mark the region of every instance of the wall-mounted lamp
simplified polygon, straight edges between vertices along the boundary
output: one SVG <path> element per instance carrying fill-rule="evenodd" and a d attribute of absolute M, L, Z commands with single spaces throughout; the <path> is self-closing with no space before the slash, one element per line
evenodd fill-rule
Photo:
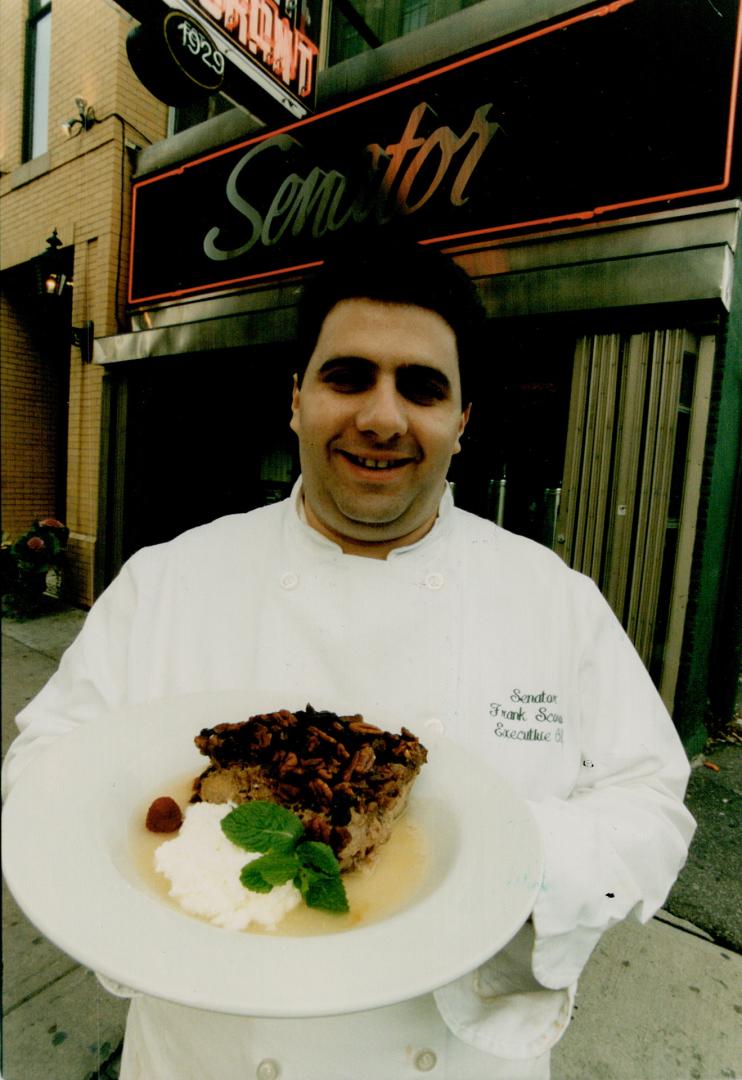
<path fill-rule="evenodd" d="M 82 131 L 88 131 L 97 121 L 93 107 L 88 105 L 84 98 L 78 96 L 74 100 L 77 111 L 77 116 L 73 117 L 62 124 L 61 127 L 67 138 L 79 135 Z"/>
<path fill-rule="evenodd" d="M 67 288 L 71 288 L 74 284 L 68 274 L 68 260 L 64 260 L 58 253 L 58 249 L 63 246 L 55 226 L 50 237 L 46 239 L 47 249 L 35 260 L 36 278 L 36 290 L 39 295 L 49 297 L 61 297 Z"/>

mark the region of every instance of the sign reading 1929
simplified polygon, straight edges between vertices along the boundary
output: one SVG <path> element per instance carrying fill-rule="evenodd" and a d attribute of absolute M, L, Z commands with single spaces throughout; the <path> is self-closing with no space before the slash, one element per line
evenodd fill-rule
<path fill-rule="evenodd" d="M 129 300 L 131 304 L 159 302 L 218 289 L 231 289 L 318 262 L 333 234 L 352 235 L 362 245 L 365 230 L 384 228 L 403 217 L 422 242 L 453 242 L 582 222 L 739 194 L 732 168 L 740 41 L 737 0 L 613 0 L 562 18 L 320 114 L 250 138 L 134 183 Z M 192 49 L 185 34 L 178 47 Z M 188 62 L 202 62 L 200 50 Z"/>
<path fill-rule="evenodd" d="M 209 91 L 215 91 L 222 85 L 225 69 L 225 58 L 199 24 L 190 17 L 179 12 L 171 12 L 164 17 L 164 34 L 167 45 L 174 60 L 190 79 Z"/>

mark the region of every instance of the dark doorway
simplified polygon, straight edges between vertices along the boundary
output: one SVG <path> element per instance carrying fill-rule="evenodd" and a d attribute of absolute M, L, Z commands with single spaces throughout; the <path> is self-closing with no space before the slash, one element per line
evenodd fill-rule
<path fill-rule="evenodd" d="M 251 348 L 146 361 L 138 365 L 126 365 L 126 421 L 121 555 L 125 559 L 142 546 L 168 540 L 189 528 L 226 514 L 242 512 L 286 496 L 297 473 L 293 435 L 289 429 L 292 364 L 288 350 Z"/>
<path fill-rule="evenodd" d="M 451 477 L 455 484 L 455 501 L 459 506 L 504 525 L 507 529 L 551 546 L 562 484 L 575 338 L 571 331 L 515 323 L 493 328 L 488 348 L 477 374 L 471 420 L 464 438 L 462 453 L 454 460 Z"/>

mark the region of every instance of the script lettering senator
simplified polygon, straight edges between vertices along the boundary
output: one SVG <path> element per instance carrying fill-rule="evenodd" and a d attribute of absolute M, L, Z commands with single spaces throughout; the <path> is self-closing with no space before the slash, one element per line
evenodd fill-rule
<path fill-rule="evenodd" d="M 381 225 L 396 214 L 411 215 L 421 209 L 449 180 L 448 200 L 456 207 L 468 201 L 467 186 L 500 125 L 487 119 L 492 104 L 478 106 L 467 129 L 459 136 L 443 124 L 426 135 L 424 121 L 433 110 L 423 101 L 411 111 L 399 140 L 385 145 L 369 144 L 347 172 L 315 166 L 281 175 L 279 170 L 305 154 L 302 144 L 288 133 L 276 134 L 248 150 L 231 171 L 226 188 L 227 200 L 244 222 L 238 229 L 215 225 L 204 235 L 203 250 L 212 261 L 227 261 L 245 254 L 259 243 L 266 248 L 275 245 L 286 235 L 297 237 L 308 231 L 314 239 L 343 228 L 350 220 L 359 223 L 373 215 Z M 249 199 L 250 169 L 259 156 L 261 169 L 277 169 L 277 183 L 268 201 L 261 208 Z"/>

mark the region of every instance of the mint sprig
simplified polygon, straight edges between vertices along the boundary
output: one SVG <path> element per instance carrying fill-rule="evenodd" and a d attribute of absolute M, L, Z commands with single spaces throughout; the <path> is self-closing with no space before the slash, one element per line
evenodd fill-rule
<path fill-rule="evenodd" d="M 273 887 L 292 881 L 301 894 L 307 906 L 335 912 L 347 912 L 349 907 L 338 861 L 330 846 L 318 841 L 302 841 L 304 827 L 299 816 L 282 806 L 266 801 L 253 801 L 241 804 L 222 819 L 221 826 L 224 833 L 234 844 L 248 851 L 261 853 L 261 857 L 245 865 L 240 874 L 241 883 L 247 888 L 258 893 L 269 893 Z"/>
<path fill-rule="evenodd" d="M 296 814 L 281 806 L 265 801 L 254 801 L 242 804 L 224 818 L 221 823 L 224 833 L 234 844 L 248 851 L 266 853 L 291 853 L 304 832 L 303 824 Z"/>
<path fill-rule="evenodd" d="M 293 879 L 300 869 L 299 859 L 293 854 L 289 854 L 270 852 L 247 864 L 243 868 L 240 875 L 240 880 L 247 888 L 257 892 L 270 892 L 273 887 L 281 885 Z"/>

